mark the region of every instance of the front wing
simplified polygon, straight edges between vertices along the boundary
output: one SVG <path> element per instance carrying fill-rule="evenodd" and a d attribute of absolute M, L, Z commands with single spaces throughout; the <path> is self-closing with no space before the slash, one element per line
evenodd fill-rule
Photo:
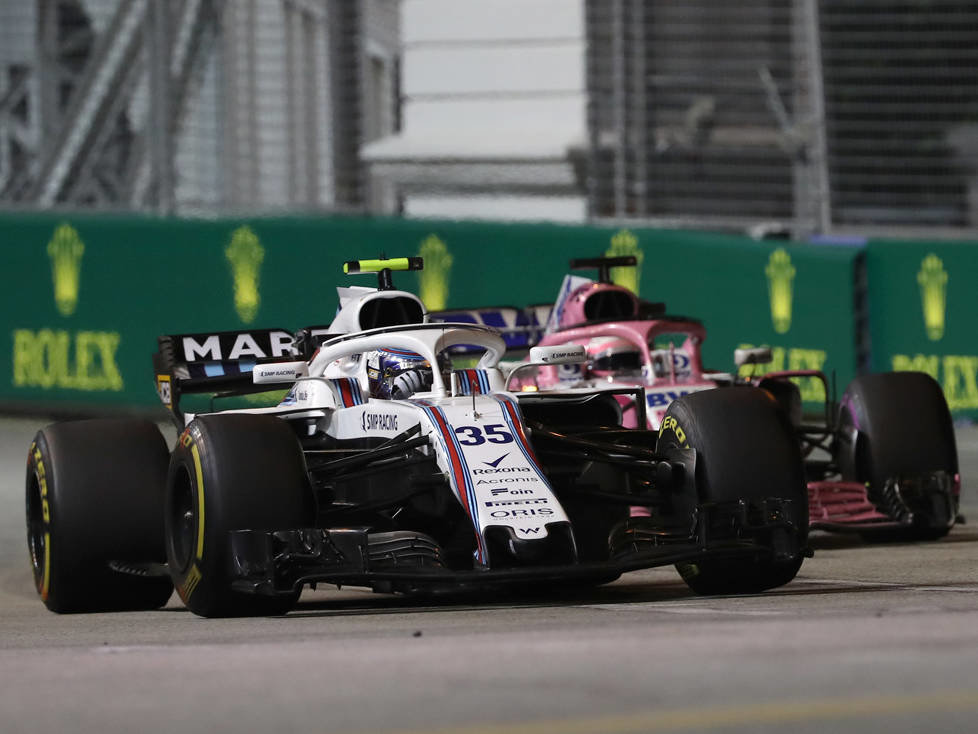
<path fill-rule="evenodd" d="M 920 476 L 890 478 L 879 491 L 875 502 L 871 500 L 868 486 L 864 483 L 851 481 L 817 481 L 808 483 L 810 528 L 842 532 L 848 531 L 862 533 L 885 532 L 919 525 L 918 517 L 926 518 L 934 529 L 951 527 L 955 522 L 959 505 L 960 475 L 938 471 Z"/>
<path fill-rule="evenodd" d="M 269 531 L 245 530 L 230 533 L 230 546 L 234 575 L 233 588 L 240 592 L 267 595 L 290 594 L 307 584 L 324 583 L 370 587 L 380 591 L 443 593 L 562 581 L 606 583 L 629 571 L 708 559 L 742 557 L 789 562 L 801 554 L 810 555 L 810 549 L 797 547 L 797 531 L 788 520 L 790 500 L 772 498 L 749 506 L 742 501 L 699 506 L 694 530 L 683 541 L 670 540 L 659 545 L 645 544 L 606 561 L 466 570 L 452 570 L 443 566 L 438 545 L 424 534 L 409 532 L 370 533 L 364 528 L 321 529 L 315 528 Z M 743 539 L 725 534 L 723 539 L 714 539 L 712 529 L 721 526 L 728 530 L 732 524 L 743 531 Z M 762 544 L 750 539 L 762 530 L 770 540 Z"/>

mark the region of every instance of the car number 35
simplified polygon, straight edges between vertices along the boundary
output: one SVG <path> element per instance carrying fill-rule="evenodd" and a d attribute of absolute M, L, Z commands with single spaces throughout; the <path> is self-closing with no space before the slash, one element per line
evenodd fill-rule
<path fill-rule="evenodd" d="M 513 441 L 513 437 L 511 433 L 505 430 L 503 424 L 488 424 L 481 428 L 473 426 L 460 426 L 455 428 L 455 432 L 458 437 L 459 444 L 470 446 L 477 446 L 487 442 L 498 444 L 505 444 Z"/>

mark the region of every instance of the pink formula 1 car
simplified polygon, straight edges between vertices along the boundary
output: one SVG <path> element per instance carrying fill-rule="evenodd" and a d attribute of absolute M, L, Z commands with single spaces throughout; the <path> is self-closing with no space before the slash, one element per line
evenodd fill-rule
<path fill-rule="evenodd" d="M 601 258 L 571 261 L 571 268 L 598 268 L 598 281 L 567 275 L 546 325 L 538 325 L 541 346 L 572 344 L 585 346 L 589 361 L 582 364 L 517 368 L 511 375 L 512 389 L 545 391 L 598 386 L 644 386 L 645 406 L 621 394 L 625 426 L 644 421 L 663 438 L 687 443 L 686 403 L 696 400 L 694 393 L 717 388 L 740 389 L 749 384 L 765 390 L 779 405 L 798 438 L 806 468 L 811 528 L 847 530 L 880 537 L 937 538 L 947 534 L 957 517 L 960 480 L 952 421 L 940 386 L 925 373 L 905 372 L 863 375 L 850 382 L 839 402 L 827 398 L 823 418 L 813 422 L 806 419 L 796 378 L 821 379 L 829 396 L 827 376 L 815 370 L 763 373 L 758 367 L 771 360 L 768 349 L 735 350 L 736 366 L 756 365 L 753 378 L 704 370 L 700 356 L 706 330 L 697 320 L 666 315 L 664 305 L 641 301 L 629 290 L 610 283 L 609 268 L 634 265 L 634 258 Z M 514 332 L 523 338 L 529 328 L 525 314 Z M 745 430 L 735 415 L 729 417 L 730 432 Z M 467 312 L 484 321 L 487 310 Z"/>

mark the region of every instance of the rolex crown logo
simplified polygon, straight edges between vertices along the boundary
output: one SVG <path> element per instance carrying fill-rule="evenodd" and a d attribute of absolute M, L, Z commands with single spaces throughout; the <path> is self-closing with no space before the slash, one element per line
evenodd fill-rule
<path fill-rule="evenodd" d="M 933 341 L 939 340 L 944 336 L 946 311 L 946 296 L 948 277 L 941 260 L 934 254 L 930 252 L 923 260 L 917 278 L 920 289 L 925 328 L 928 338 Z"/>
<path fill-rule="evenodd" d="M 64 316 L 71 316 L 74 312 L 78 302 L 81 262 L 85 247 L 76 230 L 68 224 L 60 224 L 46 248 L 51 261 L 55 301 L 58 311 Z"/>
<path fill-rule="evenodd" d="M 260 303 L 259 285 L 260 277 L 260 267 L 264 258 L 264 250 L 254 232 L 247 226 L 242 226 L 233 232 L 231 241 L 225 251 L 225 255 L 231 266 L 234 286 L 234 297 L 235 307 L 239 317 L 245 323 L 251 323 L 257 314 Z"/>
<path fill-rule="evenodd" d="M 637 237 L 627 229 L 621 229 L 611 239 L 611 245 L 604 254 L 608 257 L 634 256 L 637 264 L 633 267 L 615 267 L 610 269 L 609 275 L 613 284 L 627 288 L 637 295 L 639 294 L 640 279 L 644 253 L 639 247 Z"/>
<path fill-rule="evenodd" d="M 796 271 L 787 252 L 782 248 L 777 248 L 771 255 L 765 268 L 765 272 L 767 279 L 772 321 L 775 331 L 780 334 L 788 332 L 791 326 L 793 289 L 792 284 Z"/>
<path fill-rule="evenodd" d="M 418 254 L 424 259 L 424 268 L 419 274 L 420 292 L 420 298 L 428 310 L 440 310 L 446 307 L 449 290 L 449 281 L 453 258 L 443 241 L 435 235 L 430 235 L 421 243 Z"/>

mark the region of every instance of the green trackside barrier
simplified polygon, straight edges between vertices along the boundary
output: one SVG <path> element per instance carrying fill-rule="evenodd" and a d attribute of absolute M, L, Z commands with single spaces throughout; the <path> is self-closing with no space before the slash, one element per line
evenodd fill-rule
<path fill-rule="evenodd" d="M 873 240 L 868 243 L 866 258 L 872 349 L 872 367 L 874 371 L 893 370 L 917 370 L 927 372 L 941 383 L 950 408 L 956 417 L 978 418 L 978 289 L 978 242 L 936 242 Z"/>
<path fill-rule="evenodd" d="M 570 258 L 610 254 L 636 254 L 642 263 L 638 272 L 623 270 L 612 275 L 647 299 L 667 301 L 670 311 L 703 319 L 710 333 L 704 348 L 705 361 L 712 369 L 732 370 L 732 351 L 740 345 L 774 346 L 775 368 L 816 368 L 837 373 L 840 386 L 856 374 L 855 329 L 852 291 L 858 249 L 758 243 L 745 238 L 664 230 L 340 217 L 236 220 L 191 220 L 71 215 L 4 215 L 0 217 L 0 261 L 5 287 L 0 290 L 0 328 L 7 345 L 0 357 L 0 404 L 24 408 L 117 408 L 158 406 L 150 360 L 158 334 L 271 327 L 293 328 L 330 322 L 336 308 L 335 285 L 375 283 L 373 276 L 343 276 L 342 263 L 350 259 L 420 255 L 426 259 L 424 272 L 396 274 L 396 285 L 420 294 L 430 309 L 553 302 Z M 807 380 L 802 386 L 807 401 L 821 400 L 818 386 Z"/>
<path fill-rule="evenodd" d="M 671 312 L 697 317 L 708 327 L 703 353 L 705 367 L 726 371 L 732 370 L 734 348 L 756 346 L 772 346 L 774 361 L 765 370 L 811 369 L 824 371 L 840 392 L 857 373 L 859 358 L 857 351 L 857 318 L 854 293 L 860 248 L 840 246 L 758 242 L 745 238 L 686 232 L 663 233 L 657 230 L 635 230 L 640 243 L 646 237 L 650 243 L 644 250 L 641 295 L 651 300 L 664 300 Z M 814 378 L 798 380 L 807 409 L 818 410 L 826 398 L 822 382 Z"/>

